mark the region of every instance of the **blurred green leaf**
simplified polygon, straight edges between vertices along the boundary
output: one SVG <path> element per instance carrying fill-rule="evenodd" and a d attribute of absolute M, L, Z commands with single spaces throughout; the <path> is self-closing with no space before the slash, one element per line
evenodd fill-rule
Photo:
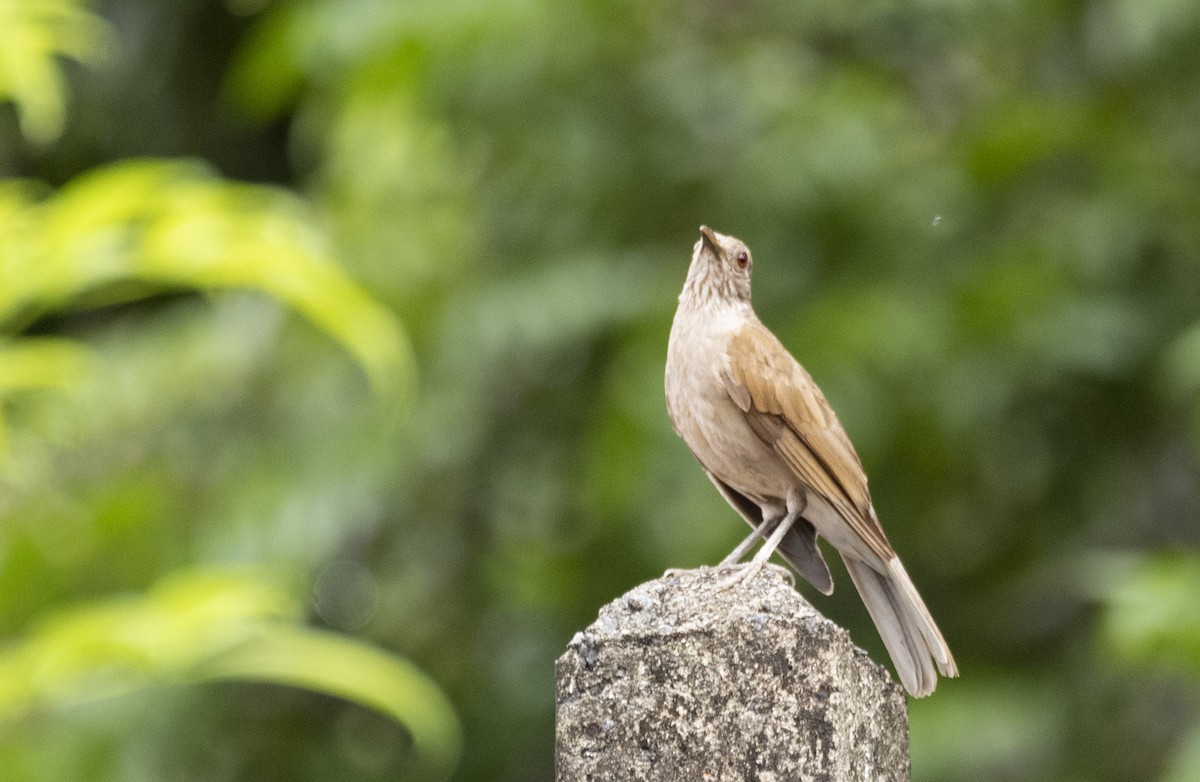
<path fill-rule="evenodd" d="M 95 63 L 104 51 L 110 32 L 103 20 L 83 8 L 85 3 L 78 0 L 0 0 L 0 100 L 9 100 L 16 106 L 22 131 L 28 139 L 40 144 L 46 144 L 60 137 L 64 123 L 67 99 L 65 83 L 58 58 L 65 57 L 88 63 Z"/>
<path fill-rule="evenodd" d="M 270 682 L 309 689 L 343 698 L 377 710 L 403 724 L 411 736 L 417 759 L 411 778 L 431 781 L 449 778 L 458 763 L 462 747 L 461 730 L 452 706 L 435 683 L 409 662 L 344 636 L 300 628 L 276 628 L 220 654 L 200 666 L 195 674 L 202 679 L 240 679 Z"/>
<path fill-rule="evenodd" d="M 1164 355 L 1160 368 L 1160 374 L 1169 392 L 1178 399 L 1194 398 L 1200 390 L 1200 323 L 1196 323 L 1183 330 Z"/>
<path fill-rule="evenodd" d="M 1158 782 L 1193 782 L 1200 777 L 1200 725 L 1195 725 L 1186 735 L 1168 762 L 1166 771 Z"/>
<path fill-rule="evenodd" d="M 58 195 L 39 201 L 11 185 L 0 203 L 0 271 L 8 284 L 0 288 L 0 323 L 69 307 L 78 296 L 133 280 L 156 287 L 178 286 L 209 290 L 245 288 L 261 291 L 294 308 L 336 339 L 359 360 L 377 387 L 405 390 L 414 368 L 407 340 L 393 316 L 376 303 L 335 264 L 322 233 L 313 226 L 314 217 L 297 198 L 281 189 L 223 181 L 196 163 L 142 160 L 125 162 L 92 171 L 64 187 Z"/>
<path fill-rule="evenodd" d="M 26 338 L 18 341 L 0 341 L 0 399 L 8 392 L 25 389 L 65 387 L 78 378 L 91 357 L 85 348 L 68 340 L 53 338 Z"/>
<path fill-rule="evenodd" d="M 299 618 L 299 605 L 291 593 L 265 571 L 245 570 L 196 570 L 169 576 L 143 597 L 125 597 L 56 613 L 23 640 L 10 643 L 0 656 L 0 718 L 9 720 L 37 708 L 62 708 L 75 701 L 125 693 L 154 682 L 178 678 L 196 665 L 262 631 L 268 622 Z"/>
<path fill-rule="evenodd" d="M 1100 62 L 1110 66 L 1125 67 L 1154 56 L 1168 45 L 1180 41 L 1182 32 L 1194 27 L 1200 17 L 1200 10 L 1191 0 L 1105 0 L 1096 4 L 1090 15 L 1089 42 L 1092 54 Z"/>
<path fill-rule="evenodd" d="M 1200 590 L 1200 552 L 1191 551 L 1101 558 L 1093 562 L 1091 577 L 1096 579 L 1104 610 L 1101 619 L 1101 630 L 1106 645 L 1124 661 L 1141 665 L 1170 665 L 1200 676 Z"/>
<path fill-rule="evenodd" d="M 0 340 L 0 403 L 9 394 L 23 390 L 67 387 L 80 378 L 90 356 L 84 348 L 69 341 L 55 338 L 29 338 L 14 342 Z M 5 417 L 0 409 L 0 461 L 6 452 L 7 436 Z"/>
<path fill-rule="evenodd" d="M 35 710 L 66 710 L 77 704 L 134 692 L 152 686 L 218 679 L 250 680 L 299 687 L 343 698 L 377 710 L 403 724 L 412 736 L 417 760 L 417 779 L 444 779 L 452 773 L 461 750 L 461 738 L 454 710 L 436 685 L 409 662 L 349 638 L 302 628 L 297 586 L 264 568 L 195 569 L 170 575 L 143 596 L 119 598 L 57 613 L 24 639 L 9 643 L 0 654 L 0 722 L 10 722 Z"/>

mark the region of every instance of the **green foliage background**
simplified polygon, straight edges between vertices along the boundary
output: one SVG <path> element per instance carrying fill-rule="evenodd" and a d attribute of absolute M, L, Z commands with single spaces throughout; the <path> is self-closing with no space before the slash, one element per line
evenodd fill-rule
<path fill-rule="evenodd" d="M 823 2 L 580 0 L 0 0 L 0 776 L 7 780 L 543 779 L 552 777 L 553 660 L 602 603 L 666 568 L 716 562 L 744 531 L 670 430 L 660 394 L 667 330 L 700 222 L 745 239 L 757 254 L 756 308 L 822 384 L 864 457 L 884 524 L 956 652 L 963 675 L 910 707 L 914 780 L 1194 780 L 1200 774 L 1200 6 L 1186 0 Z M 843 572 L 838 593 L 816 602 L 880 660 L 883 650 Z"/>

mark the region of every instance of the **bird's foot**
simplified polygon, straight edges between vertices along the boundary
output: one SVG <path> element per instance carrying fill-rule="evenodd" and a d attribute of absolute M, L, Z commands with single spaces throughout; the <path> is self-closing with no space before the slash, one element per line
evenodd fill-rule
<path fill-rule="evenodd" d="M 723 591 L 744 582 L 752 581 L 764 568 L 775 571 L 794 588 L 795 586 L 795 577 L 791 569 L 773 563 L 752 561 L 743 563 L 738 562 L 728 563 L 723 562 L 716 565 L 701 565 L 695 568 L 669 568 L 664 571 L 663 578 L 676 578 L 685 574 L 699 572 L 705 574 L 711 573 L 720 576 L 725 576 L 717 585 L 718 591 Z"/>
<path fill-rule="evenodd" d="M 764 568 L 775 571 L 794 588 L 796 583 L 794 575 L 790 569 L 772 563 L 768 563 L 752 561 L 748 563 L 723 566 L 716 568 L 717 573 L 724 573 L 730 570 L 735 571 L 721 580 L 715 588 L 719 591 L 724 591 L 740 585 L 748 583 L 754 580 Z"/>
<path fill-rule="evenodd" d="M 761 563 L 750 562 L 743 564 L 733 564 L 726 567 L 734 571 L 732 574 L 722 579 L 716 586 L 716 591 L 724 591 L 740 585 L 753 579 L 754 577 L 761 568 Z"/>
<path fill-rule="evenodd" d="M 701 565 L 695 568 L 669 568 L 664 571 L 663 578 L 676 578 L 688 573 L 698 572 L 705 573 L 716 570 L 720 571 L 722 566 Z"/>

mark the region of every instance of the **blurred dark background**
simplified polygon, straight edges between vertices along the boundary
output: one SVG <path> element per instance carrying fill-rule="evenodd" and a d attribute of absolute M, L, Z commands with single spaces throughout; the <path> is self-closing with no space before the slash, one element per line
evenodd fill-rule
<path fill-rule="evenodd" d="M 718 562 L 745 531 L 668 426 L 661 391 L 668 327 L 701 222 L 744 239 L 756 253 L 756 309 L 823 386 L 863 456 L 883 523 L 956 653 L 963 675 L 910 707 L 915 781 L 1200 780 L 1200 5 L 1184 0 L 807 3 L 499 0 L 8 0 L 0 8 L 0 750 L 4 780 L 369 780 L 434 777 L 456 766 L 456 780 L 551 779 L 553 766 L 553 660 L 605 602 L 666 569 Z M 843 570 L 833 598 L 806 595 L 882 662 L 884 650 Z"/>

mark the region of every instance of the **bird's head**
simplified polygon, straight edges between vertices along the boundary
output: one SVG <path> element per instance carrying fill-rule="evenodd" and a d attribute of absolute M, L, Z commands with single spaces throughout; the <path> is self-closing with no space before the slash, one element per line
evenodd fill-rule
<path fill-rule="evenodd" d="M 751 297 L 751 276 L 753 261 L 749 250 L 743 242 L 734 237 L 718 233 L 706 226 L 700 226 L 701 237 L 696 243 L 683 295 L 693 297 L 698 303 L 739 304 L 749 305 Z"/>

